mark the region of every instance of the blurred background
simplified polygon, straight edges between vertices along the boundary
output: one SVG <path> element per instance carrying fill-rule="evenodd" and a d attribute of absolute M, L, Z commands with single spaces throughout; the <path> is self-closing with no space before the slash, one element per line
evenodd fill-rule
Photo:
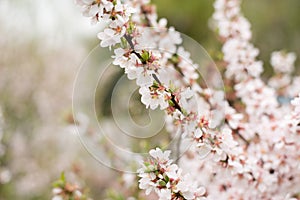
<path fill-rule="evenodd" d="M 72 89 L 77 70 L 85 57 L 98 43 L 96 36 L 101 27 L 91 25 L 89 20 L 82 16 L 79 8 L 74 4 L 73 0 L 36 1 L 32 0 L 0 0 L 0 106 L 1 110 L 0 121 L 0 200 L 13 199 L 33 200 L 38 199 L 50 199 L 51 193 L 51 183 L 58 178 L 62 171 L 66 171 L 69 178 L 89 187 L 91 196 L 95 199 L 105 199 L 108 187 L 116 187 L 120 174 L 101 165 L 88 154 L 80 143 L 75 133 L 72 116 Z M 295 52 L 300 56 L 300 16 L 299 12 L 300 0 L 243 0 L 243 12 L 252 24 L 253 36 L 253 43 L 262 51 L 259 58 L 264 61 L 266 69 L 265 76 L 269 76 L 271 72 L 269 65 L 270 53 L 276 50 L 284 49 Z M 215 35 L 209 28 L 209 19 L 213 11 L 213 0 L 191 0 L 184 2 L 180 0 L 154 0 L 160 17 L 166 17 L 172 27 L 198 41 L 212 56 L 219 51 L 221 46 Z M 104 106 L 108 103 L 104 101 L 99 107 Z"/>

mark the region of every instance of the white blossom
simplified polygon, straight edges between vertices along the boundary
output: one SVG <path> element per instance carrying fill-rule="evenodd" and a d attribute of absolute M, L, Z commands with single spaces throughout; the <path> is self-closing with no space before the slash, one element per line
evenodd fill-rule
<path fill-rule="evenodd" d="M 289 73 L 293 72 L 294 68 L 294 63 L 296 59 L 296 57 L 295 53 L 286 53 L 282 51 L 275 51 L 277 52 L 273 52 L 271 56 L 271 64 L 273 67 L 275 71 L 275 72 L 280 73 Z"/>
<path fill-rule="evenodd" d="M 300 93 L 298 96 L 291 101 L 291 103 L 294 107 L 294 115 L 298 117 L 299 119 L 300 117 Z"/>
<path fill-rule="evenodd" d="M 115 30 L 108 28 L 104 29 L 104 31 L 99 33 L 98 32 L 98 37 L 101 41 L 100 45 L 102 46 L 100 47 L 110 47 L 116 44 L 121 42 L 121 37 L 123 37 L 125 33 L 125 27 L 124 27 L 119 31 L 121 32 L 116 32 Z"/>

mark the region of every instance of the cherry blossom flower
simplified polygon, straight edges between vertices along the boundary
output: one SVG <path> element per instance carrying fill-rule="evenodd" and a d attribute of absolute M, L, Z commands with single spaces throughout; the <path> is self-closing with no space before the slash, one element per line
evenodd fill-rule
<path fill-rule="evenodd" d="M 100 45 L 103 47 L 110 47 L 117 44 L 121 42 L 121 38 L 124 36 L 125 32 L 125 27 L 121 28 L 117 33 L 115 30 L 107 28 L 102 32 L 98 33 L 98 37 L 101 41 Z"/>
<path fill-rule="evenodd" d="M 295 53 L 286 53 L 282 51 L 275 51 L 277 52 L 273 52 L 271 56 L 271 64 L 273 67 L 275 71 L 275 72 L 280 73 L 289 73 L 293 72 L 294 68 L 294 63 L 296 59 L 296 57 Z"/>
<path fill-rule="evenodd" d="M 291 101 L 291 103 L 294 107 L 294 115 L 298 118 L 300 119 L 300 93 L 298 96 Z"/>

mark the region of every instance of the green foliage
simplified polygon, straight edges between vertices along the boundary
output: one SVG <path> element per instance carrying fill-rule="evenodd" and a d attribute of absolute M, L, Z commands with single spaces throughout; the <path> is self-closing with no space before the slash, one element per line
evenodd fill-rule
<path fill-rule="evenodd" d="M 66 184 L 66 180 L 64 172 L 62 172 L 60 176 L 60 179 L 59 179 L 53 183 L 53 187 L 64 188 Z"/>
<path fill-rule="evenodd" d="M 149 51 L 143 50 L 141 55 L 142 59 L 142 63 L 147 63 L 145 62 L 149 61 L 150 57 L 150 55 Z"/>

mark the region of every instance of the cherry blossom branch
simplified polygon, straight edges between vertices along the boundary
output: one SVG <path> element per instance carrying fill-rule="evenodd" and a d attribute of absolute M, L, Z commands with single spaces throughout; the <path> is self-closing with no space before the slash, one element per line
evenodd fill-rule
<path fill-rule="evenodd" d="M 190 58 L 186 56 L 189 62 L 185 62 L 177 55 L 188 54 L 181 46 L 182 40 L 176 33 L 173 28 L 165 29 L 167 21 L 163 20 L 158 21 L 156 14 L 153 10 L 147 12 L 148 0 L 138 0 L 92 1 L 78 0 L 83 7 L 84 13 L 94 21 L 105 21 L 108 25 L 98 36 L 102 47 L 114 47 L 114 64 L 123 68 L 129 79 L 134 80 L 140 88 L 141 100 L 147 108 L 154 109 L 159 108 L 166 111 L 167 130 L 171 133 L 180 133 L 181 139 L 192 139 L 192 145 L 189 153 L 194 157 L 209 158 L 203 163 L 191 161 L 197 170 L 195 173 L 207 176 L 207 182 L 203 181 L 207 189 L 205 195 L 213 199 L 218 199 L 221 193 L 230 199 L 234 197 L 246 199 L 283 199 L 287 197 L 286 190 L 293 194 L 296 190 L 289 189 L 298 183 L 294 177 L 299 177 L 299 169 L 292 163 L 299 158 L 299 138 L 298 97 L 292 103 L 296 111 L 291 115 L 292 106 L 285 106 L 278 103 L 275 90 L 264 83 L 260 77 L 262 70 L 262 62 L 256 59 L 259 52 L 250 42 L 251 37 L 250 24 L 240 11 L 240 0 L 216 0 L 214 18 L 217 30 L 224 43 L 222 51 L 226 65 L 225 76 L 232 81 L 232 86 L 237 101 L 241 100 L 242 108 L 238 108 L 235 104 L 230 105 L 226 99 L 219 100 L 220 94 L 225 96 L 222 92 L 201 88 L 197 83 L 197 76 L 193 67 L 189 63 L 193 63 Z M 178 184 L 183 180 L 180 169 L 169 160 L 169 154 L 157 149 L 150 151 L 151 158 L 149 162 L 145 162 L 143 167 L 140 171 L 140 188 L 145 189 L 147 194 L 153 189 L 161 199 L 174 199 L 179 198 L 196 199 L 197 189 L 191 187 L 184 181 L 184 185 Z M 214 112 L 225 112 L 225 124 L 214 125 L 209 114 Z M 149 51 L 135 49 L 143 49 L 149 44 L 155 44 L 156 49 L 164 49 L 172 54 L 153 50 Z M 154 30 L 148 32 L 144 31 L 147 24 L 157 28 L 163 28 L 162 34 Z M 224 168 L 230 169 L 230 177 L 225 177 Z M 238 190 L 241 186 L 247 190 L 247 194 Z M 286 156 L 290 151 L 296 152 L 294 156 Z M 122 46 L 124 37 L 129 45 Z M 210 166 L 216 166 L 216 172 L 212 172 Z M 272 194 L 281 194 L 275 198 Z M 188 159 L 186 154 L 182 159 Z M 214 187 L 222 189 L 217 191 Z M 221 105 L 226 105 L 223 110 Z M 213 128 L 220 125 L 219 129 Z M 201 193 L 200 198 L 205 194 Z M 185 167 L 190 170 L 190 166 Z"/>

